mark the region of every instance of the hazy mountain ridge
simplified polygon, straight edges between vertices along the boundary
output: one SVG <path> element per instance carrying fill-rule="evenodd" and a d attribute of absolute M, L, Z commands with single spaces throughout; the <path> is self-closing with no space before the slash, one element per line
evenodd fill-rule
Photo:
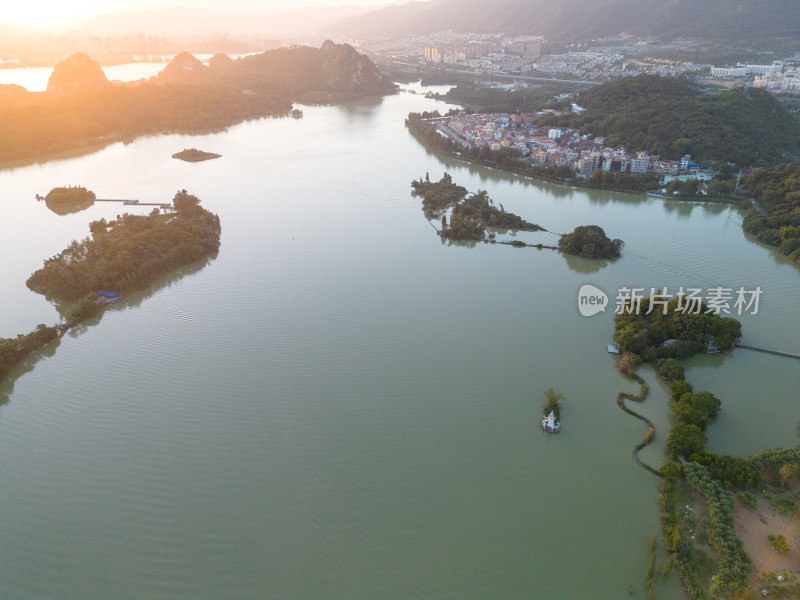
<path fill-rule="evenodd" d="M 48 92 L 33 93 L 16 86 L 0 86 L 0 161 L 37 158 L 64 151 L 151 134 L 219 129 L 250 119 L 289 114 L 293 101 L 304 100 L 325 103 L 397 91 L 395 85 L 379 72 L 373 63 L 350 46 L 326 42 L 321 49 L 304 46 L 274 50 L 234 61 L 223 55 L 214 56 L 207 66 L 186 52 L 179 55 L 159 75 L 148 82 L 114 85 L 96 77 L 100 65 L 84 54 L 73 55 L 54 71 Z"/>
<path fill-rule="evenodd" d="M 800 11 L 795 0 L 620 0 L 565 0 L 555 3 L 545 0 L 500 0 L 489 4 L 481 0 L 435 0 L 429 3 L 414 2 L 397 7 L 391 7 L 350 18 L 330 28 L 331 33 L 359 38 L 369 38 L 406 33 L 428 33 L 451 29 L 458 32 L 501 32 L 512 35 L 521 34 L 542 35 L 552 40 L 571 40 L 590 39 L 624 34 L 668 40 L 675 39 L 704 39 L 723 42 L 766 41 L 770 38 L 796 38 L 800 27 Z"/>
<path fill-rule="evenodd" d="M 304 46 L 277 49 L 246 57 L 233 61 L 223 55 L 214 56 L 207 66 L 185 51 L 177 56 L 154 79 L 154 83 L 165 84 L 220 85 L 237 89 L 292 96 L 312 92 L 326 92 L 338 94 L 378 95 L 394 92 L 394 84 L 380 72 L 370 59 L 346 44 L 336 44 L 327 40 L 320 49 Z"/>

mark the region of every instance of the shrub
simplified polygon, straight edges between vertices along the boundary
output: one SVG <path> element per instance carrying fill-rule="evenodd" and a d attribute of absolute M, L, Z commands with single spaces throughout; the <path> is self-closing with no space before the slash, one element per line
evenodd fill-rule
<path fill-rule="evenodd" d="M 750 492 L 746 491 L 741 491 L 736 494 L 737 498 L 741 504 L 750 508 L 755 509 L 757 506 L 757 499 L 755 495 Z"/>

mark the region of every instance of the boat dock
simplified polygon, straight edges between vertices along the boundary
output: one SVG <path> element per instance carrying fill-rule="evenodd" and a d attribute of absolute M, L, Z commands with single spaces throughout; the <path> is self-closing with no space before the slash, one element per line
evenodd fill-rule
<path fill-rule="evenodd" d="M 762 352 L 791 358 L 800 359 L 800 353 L 796 353 L 770 348 L 748 344 L 737 342 L 734 346 L 741 348 Z"/>

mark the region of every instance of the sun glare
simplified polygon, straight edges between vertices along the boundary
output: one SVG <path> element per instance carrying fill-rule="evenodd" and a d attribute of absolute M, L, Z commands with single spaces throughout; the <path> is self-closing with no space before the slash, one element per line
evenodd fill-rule
<path fill-rule="evenodd" d="M 4 21 L 32 29 L 45 29 L 50 26 L 69 19 L 82 16 L 90 10 L 92 2 L 64 2 L 60 0 L 49 0 L 30 2 L 21 0 L 9 3 L 0 10 L 0 21 Z"/>

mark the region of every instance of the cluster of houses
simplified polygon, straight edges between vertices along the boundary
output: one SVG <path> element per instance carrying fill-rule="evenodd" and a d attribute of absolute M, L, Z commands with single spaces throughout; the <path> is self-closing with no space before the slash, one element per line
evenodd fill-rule
<path fill-rule="evenodd" d="M 452 117 L 442 126 L 451 137 L 468 146 L 496 150 L 506 147 L 516 149 L 534 165 L 549 166 L 565 165 L 573 169 L 580 177 L 588 177 L 598 170 L 611 173 L 652 173 L 658 175 L 676 176 L 680 173 L 691 174 L 703 179 L 708 170 L 706 166 L 694 164 L 690 155 L 685 155 L 680 161 L 663 160 L 658 156 L 643 152 L 631 153 L 623 148 L 613 148 L 605 146 L 605 138 L 586 135 L 575 129 L 541 127 L 536 124 L 537 119 L 548 111 L 537 113 L 509 114 L 467 114 L 462 112 Z M 573 106 L 573 112 L 581 112 L 581 107 Z"/>
<path fill-rule="evenodd" d="M 777 73 L 765 73 L 754 77 L 753 87 L 765 89 L 774 92 L 794 94 L 800 94 L 800 67 L 788 68 L 783 72 Z"/>

